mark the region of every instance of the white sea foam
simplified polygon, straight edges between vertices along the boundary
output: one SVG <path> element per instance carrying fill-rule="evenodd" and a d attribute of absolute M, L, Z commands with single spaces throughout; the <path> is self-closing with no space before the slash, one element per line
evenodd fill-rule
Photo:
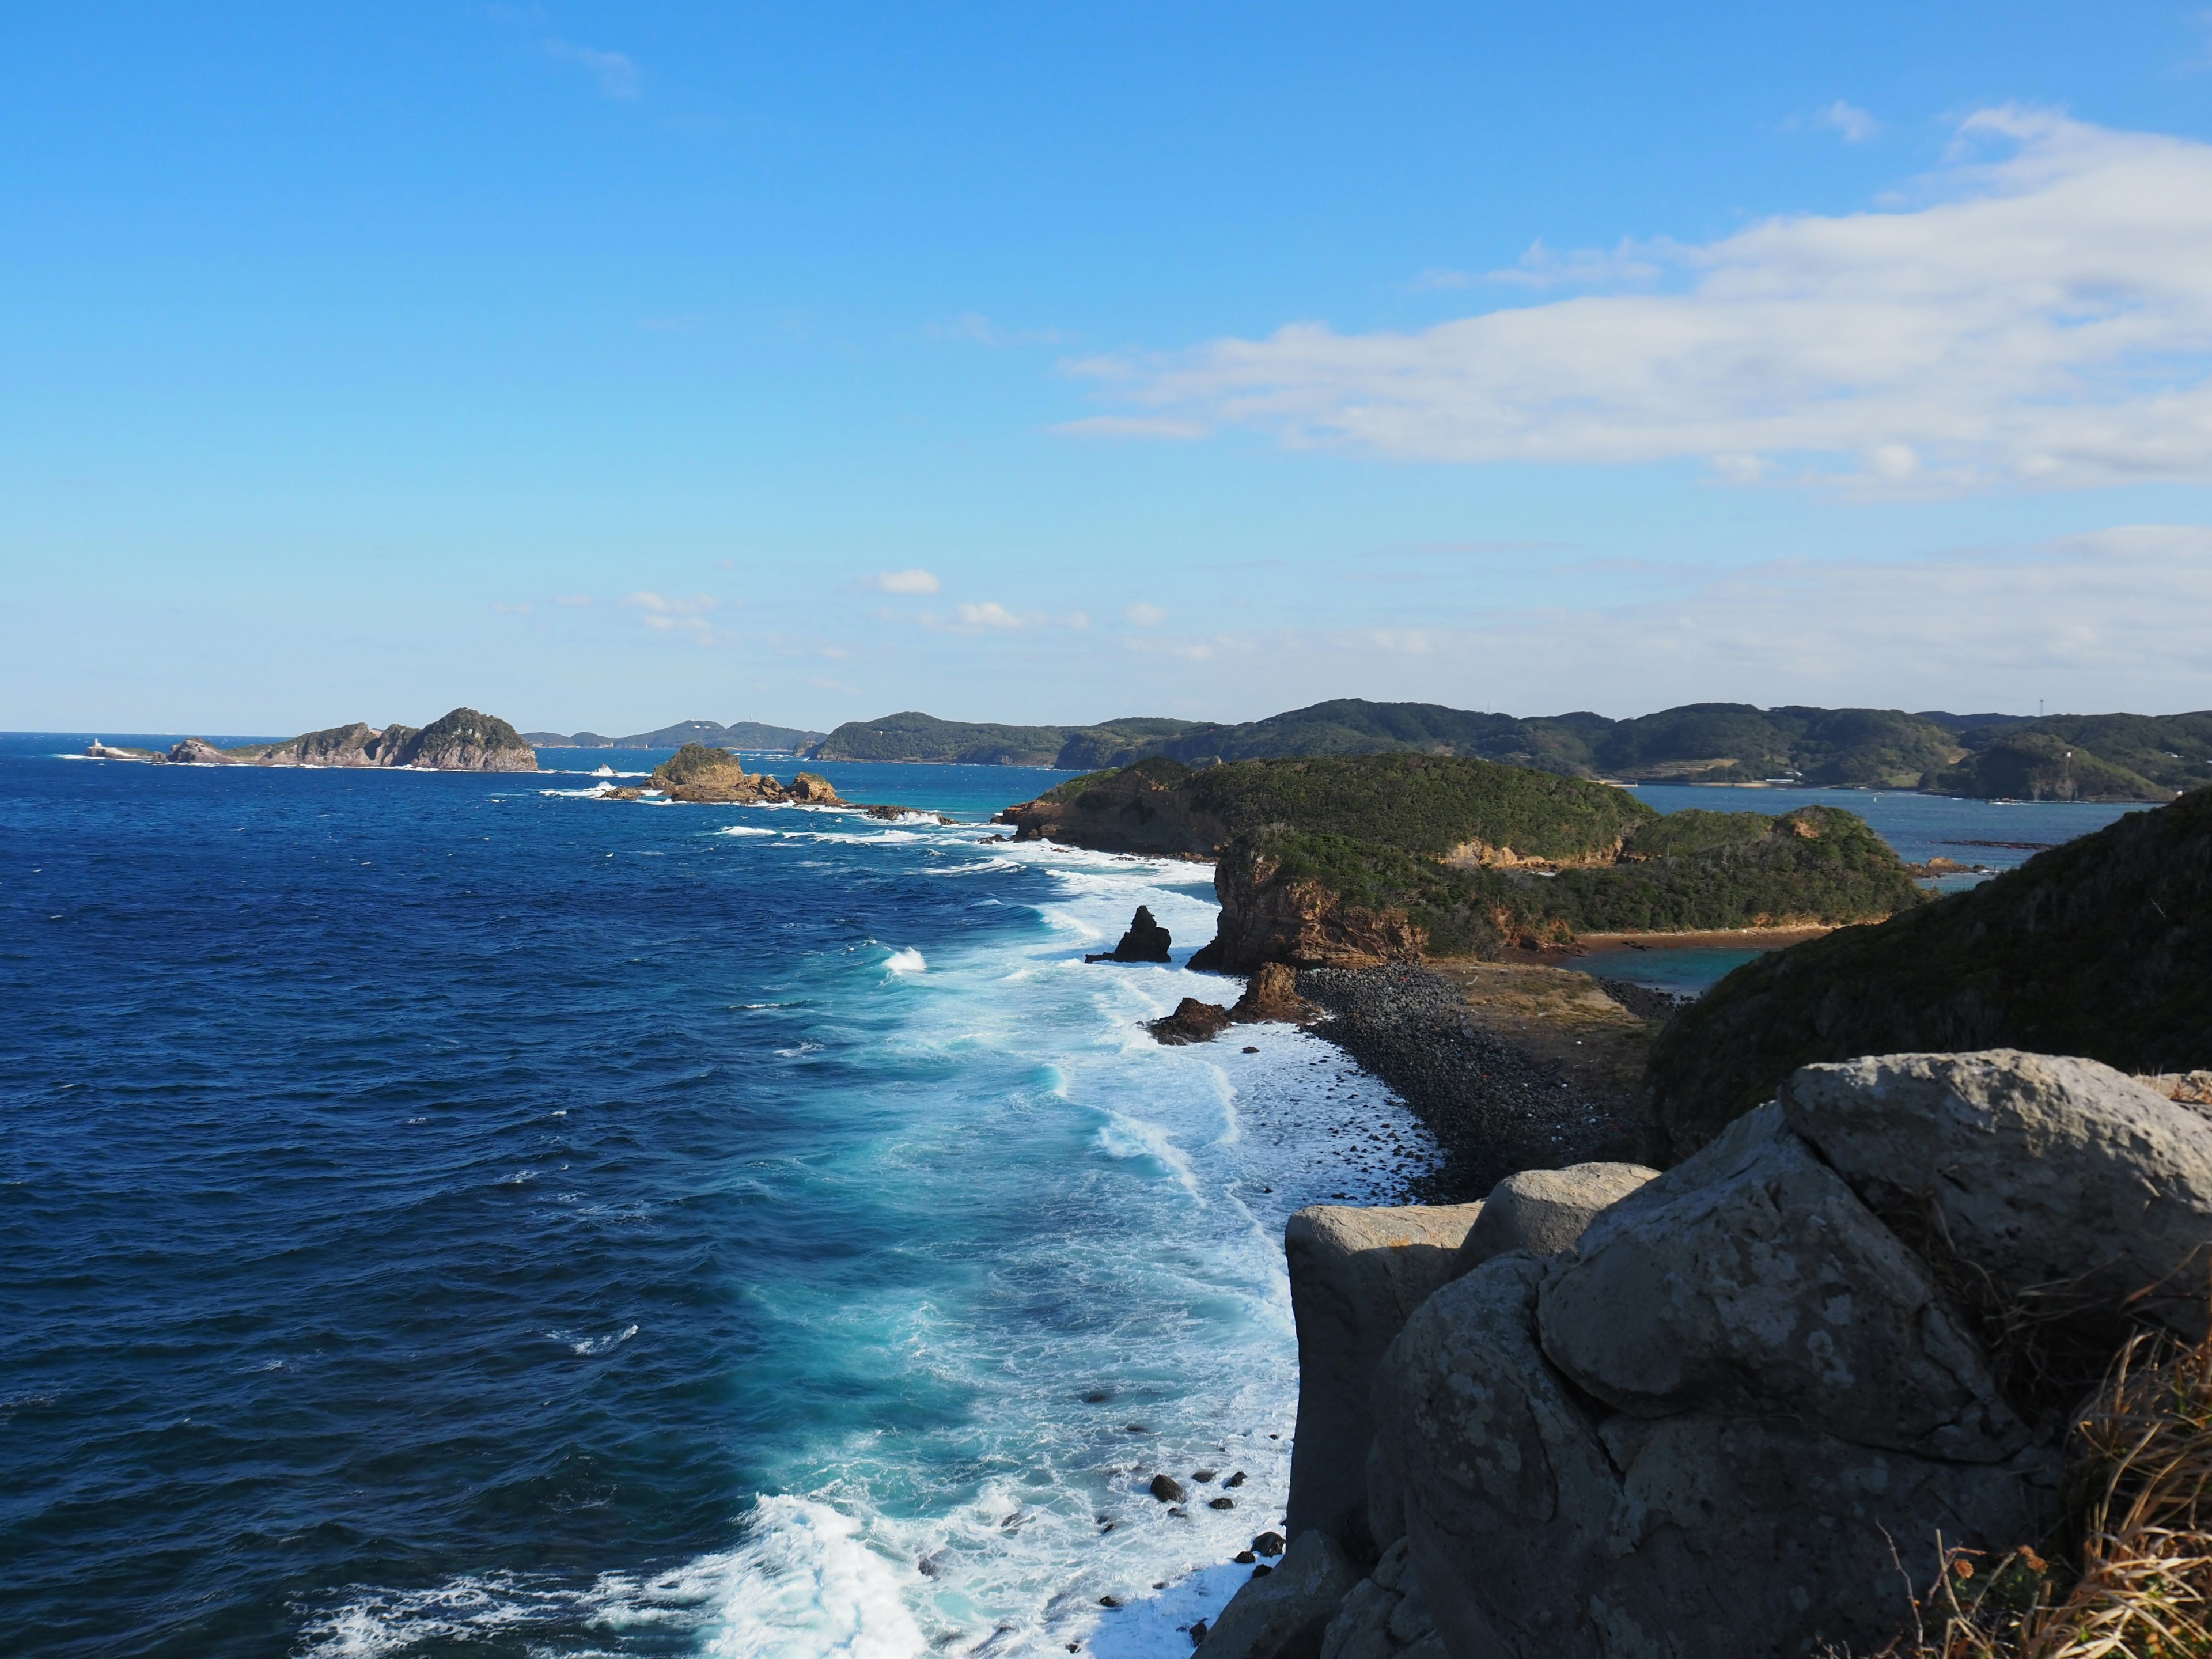
<path fill-rule="evenodd" d="M 1282 1524 L 1296 1389 L 1295 1343 L 1279 1239 L 1290 1209 L 1336 1194 L 1374 1202 L 1399 1196 L 1393 1148 L 1423 1156 L 1425 1140 L 1406 1111 L 1326 1042 L 1286 1025 L 1247 1026 L 1212 1044 L 1162 1048 L 1141 1027 L 1188 994 L 1224 1003 L 1237 986 L 1171 964 L 1084 964 L 1080 954 L 1117 939 L 1139 902 L 1174 932 L 1178 963 L 1214 931 L 1206 870 L 1186 863 L 1112 857 L 1034 843 L 978 846 L 971 827 L 921 830 L 883 851 L 906 870 L 989 863 L 1042 927 L 994 928 L 981 940 L 854 952 L 851 1018 L 836 997 L 791 1005 L 822 1010 L 806 1041 L 863 1048 L 884 1078 L 955 1075 L 964 1081 L 908 1098 L 872 1179 L 920 1185 L 955 1223 L 908 1244 L 927 1272 L 842 1285 L 836 1303 L 806 1305 L 805 1337 L 959 1409 L 892 1436 L 865 1424 L 778 1449 L 766 1496 L 731 1495 L 752 1507 L 743 1542 L 654 1578 L 605 1576 L 559 1607 L 543 1585 L 471 1578 L 422 1597 L 365 1593 L 306 1632 L 317 1656 L 380 1654 L 489 1634 L 499 1619 L 569 1633 L 532 1650 L 572 1656 L 580 1622 L 607 1649 L 630 1652 L 633 1629 L 727 1659 L 919 1659 L 933 1653 L 1061 1656 L 1071 1641 L 1106 1659 L 1184 1659 L 1194 1620 L 1212 1617 L 1249 1571 L 1229 1561 L 1257 1533 Z M 965 1210 L 1027 1212 L 980 1262 L 964 1249 L 957 1218 Z M 1191 1486 L 1194 1499 L 1174 1516 L 1146 1487 L 1164 1469 Z M 895 998 L 866 995 L 887 969 L 908 988 Z"/>

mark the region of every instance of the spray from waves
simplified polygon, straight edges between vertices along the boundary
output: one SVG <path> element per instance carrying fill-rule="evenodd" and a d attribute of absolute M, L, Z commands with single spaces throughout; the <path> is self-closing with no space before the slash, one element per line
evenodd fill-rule
<path fill-rule="evenodd" d="M 884 967 L 894 974 L 919 974 L 927 970 L 926 959 L 919 950 L 909 947 L 894 951 L 885 961 Z"/>
<path fill-rule="evenodd" d="M 816 1655 L 848 1659 L 912 1659 L 925 1650 L 924 1638 L 907 1607 L 891 1565 L 860 1540 L 858 1522 L 824 1504 L 787 1495 L 758 1499 L 749 1541 L 717 1564 L 724 1583 L 721 1611 L 702 1647 L 716 1659 L 815 1659 Z"/>

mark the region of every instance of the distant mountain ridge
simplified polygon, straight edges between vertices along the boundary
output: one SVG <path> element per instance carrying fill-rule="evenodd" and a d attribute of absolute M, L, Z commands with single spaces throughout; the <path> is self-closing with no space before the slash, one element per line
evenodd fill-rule
<path fill-rule="evenodd" d="M 521 735 L 537 747 L 617 748 L 634 749 L 679 748 L 690 742 L 723 749 L 801 753 L 824 739 L 824 733 L 751 721 L 738 721 L 726 726 L 709 720 L 692 719 L 651 732 L 612 738 L 588 731 L 568 734 L 533 731 Z"/>
<path fill-rule="evenodd" d="M 2157 800 L 2212 779 L 2212 714 L 2034 716 L 1698 703 L 1620 721 L 1588 711 L 1528 718 L 1425 704 L 1337 699 L 1245 723 L 1201 722 L 1159 717 L 1123 718 L 1079 727 L 950 721 L 914 711 L 842 725 L 810 750 L 811 758 L 1020 764 L 1085 772 L 1121 768 L 1156 756 L 1200 767 L 1248 760 L 1410 751 L 1486 759 L 1571 776 L 1636 782 L 1757 783 L 1929 791 L 1986 798 Z"/>

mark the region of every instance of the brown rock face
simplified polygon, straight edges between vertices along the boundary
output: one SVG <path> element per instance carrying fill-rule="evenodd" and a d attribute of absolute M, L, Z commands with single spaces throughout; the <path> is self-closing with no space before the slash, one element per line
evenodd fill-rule
<path fill-rule="evenodd" d="M 1319 883 L 1283 881 L 1279 862 L 1240 840 L 1224 848 L 1216 866 L 1215 885 L 1222 906 L 1216 939 L 1191 960 L 1193 968 L 1248 973 L 1266 963 L 1285 963 L 1297 967 L 1364 968 L 1395 961 L 1419 961 L 1425 941 L 1420 931 L 1401 912 L 1370 910 L 1347 902 Z"/>
<path fill-rule="evenodd" d="M 828 780 L 818 775 L 801 772 L 796 775 L 788 792 L 788 798 L 793 802 L 800 804 L 841 806 L 845 805 Z"/>
<path fill-rule="evenodd" d="M 1231 1010 L 1231 1019 L 1237 1023 L 1285 1022 L 1304 1023 L 1319 1017 L 1319 1012 L 1297 994 L 1296 969 L 1285 964 L 1268 962 L 1252 970 L 1243 994 Z"/>
<path fill-rule="evenodd" d="M 252 763 L 258 765 L 349 768 L 408 767 L 426 769 L 513 772 L 538 770 L 535 750 L 505 720 L 461 707 L 421 729 L 395 724 L 379 730 L 359 722 L 310 732 L 253 754 Z"/>
<path fill-rule="evenodd" d="M 1231 1021 L 1227 1008 L 1185 997 L 1172 1013 L 1147 1025 L 1158 1042 L 1170 1045 L 1207 1042 L 1228 1028 Z"/>

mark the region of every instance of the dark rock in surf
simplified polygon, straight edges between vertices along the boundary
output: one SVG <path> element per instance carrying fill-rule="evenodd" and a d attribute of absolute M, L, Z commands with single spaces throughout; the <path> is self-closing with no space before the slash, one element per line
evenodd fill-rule
<path fill-rule="evenodd" d="M 1166 963 L 1170 960 L 1170 932 L 1156 921 L 1147 906 L 1138 906 L 1129 927 L 1111 952 L 1086 954 L 1085 962 Z"/>
<path fill-rule="evenodd" d="M 1183 998 L 1172 1014 L 1148 1023 L 1147 1028 L 1162 1044 L 1174 1045 L 1207 1042 L 1229 1027 L 1231 1019 L 1227 1009 L 1192 998 Z"/>
<path fill-rule="evenodd" d="M 1182 1502 L 1186 1495 L 1183 1486 L 1172 1477 L 1164 1474 L 1156 1474 L 1150 1484 L 1149 1491 L 1155 1498 L 1164 1503 L 1175 1504 Z"/>

